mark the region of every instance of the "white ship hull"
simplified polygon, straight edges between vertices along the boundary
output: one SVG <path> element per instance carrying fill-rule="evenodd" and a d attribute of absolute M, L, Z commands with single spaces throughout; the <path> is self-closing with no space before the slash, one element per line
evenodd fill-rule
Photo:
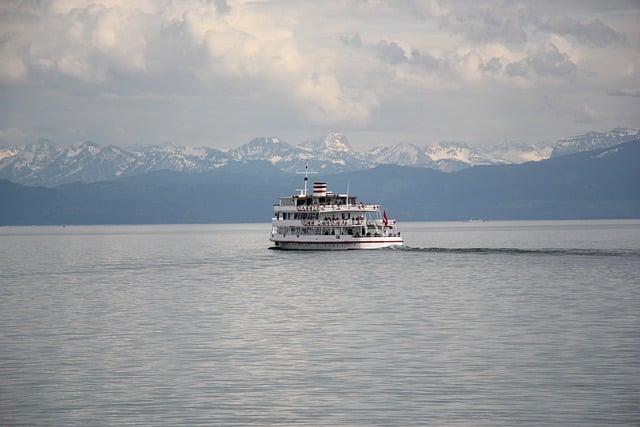
<path fill-rule="evenodd" d="M 403 240 L 399 237 L 388 236 L 372 237 L 360 237 L 356 238 L 352 236 L 288 236 L 276 235 L 269 238 L 275 244 L 274 249 L 291 250 L 359 250 L 378 249 L 403 245 Z"/>

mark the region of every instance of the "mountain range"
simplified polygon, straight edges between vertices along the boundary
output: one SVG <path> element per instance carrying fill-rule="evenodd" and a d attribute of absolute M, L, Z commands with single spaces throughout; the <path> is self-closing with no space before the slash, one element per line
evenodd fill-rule
<path fill-rule="evenodd" d="M 618 145 L 556 156 L 544 160 L 513 164 L 475 166 L 448 173 L 429 168 L 388 164 L 337 174 L 322 171 L 313 178 L 329 183 L 329 189 L 336 192 L 349 191 L 367 203 L 379 203 L 401 222 L 423 220 L 583 219 L 602 218 L 640 218 L 640 138 Z M 89 183 L 75 182 L 50 187 L 21 185 L 7 180 L 0 180 L 0 225 L 49 224 L 145 224 L 170 223 L 268 222 L 272 214 L 272 205 L 279 196 L 296 193 L 302 184 L 302 176 L 280 170 L 274 162 L 265 160 L 241 161 L 252 155 L 259 160 L 258 145 L 249 144 L 237 158 L 221 167 L 195 172 L 167 170 L 173 159 L 167 155 L 154 171 Z M 141 167 L 136 158 L 114 149 L 111 154 L 130 159 L 130 168 Z M 105 165 L 104 174 L 121 171 Z M 60 158 L 60 167 L 66 166 Z M 74 170 L 67 164 L 69 173 Z"/>
<path fill-rule="evenodd" d="M 103 146 L 87 140 L 67 147 L 58 147 L 55 143 L 43 139 L 25 146 L 0 148 L 0 178 L 22 185 L 53 187 L 74 182 L 88 183 L 111 180 L 162 171 L 199 173 L 224 169 L 233 170 L 251 162 L 255 166 L 268 164 L 283 172 L 294 172 L 299 170 L 309 161 L 313 169 L 324 174 L 341 173 L 371 169 L 381 165 L 409 166 L 447 172 L 454 172 L 473 167 L 491 165 L 512 165 L 544 160 L 565 155 L 613 146 L 639 138 L 640 132 L 634 129 L 617 128 L 605 133 L 593 132 L 561 139 L 552 144 L 531 144 L 506 143 L 484 147 L 473 147 L 460 143 L 444 143 L 422 147 L 408 143 L 399 143 L 393 146 L 380 146 L 364 152 L 353 151 L 345 134 L 329 133 L 318 139 L 292 145 L 276 137 L 259 137 L 235 149 L 224 151 L 209 147 L 180 147 L 173 145 L 138 147 L 127 149 L 114 146 Z"/>

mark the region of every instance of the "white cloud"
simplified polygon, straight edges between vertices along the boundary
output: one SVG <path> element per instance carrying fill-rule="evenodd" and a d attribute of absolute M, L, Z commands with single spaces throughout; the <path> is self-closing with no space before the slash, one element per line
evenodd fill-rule
<path fill-rule="evenodd" d="M 508 1 L 336 0 L 321 2 L 309 0 L 215 0 L 139 0 L 62 0 L 47 2 L 5 2 L 0 5 L 0 97 L 17 100 L 0 104 L 0 128 L 40 129 L 57 127 L 59 136 L 68 128 L 84 129 L 93 140 L 116 143 L 119 137 L 150 143 L 173 138 L 206 140 L 213 134 L 216 140 L 244 135 L 308 133 L 308 138 L 326 127 L 343 129 L 358 146 L 358 132 L 370 139 L 374 129 L 392 139 L 395 132 L 418 144 L 424 134 L 447 141 L 462 135 L 486 135 L 488 139 L 497 126 L 489 126 L 483 114 L 467 114 L 461 124 L 457 106 L 467 104 L 471 95 L 476 105 L 494 106 L 496 114 L 509 114 L 495 139 L 539 138 L 547 131 L 562 136 L 580 131 L 586 120 L 598 126 L 638 126 L 639 113 L 628 113 L 640 85 L 640 5 L 622 1 L 598 2 Z M 545 94 L 554 93 L 567 101 L 554 103 L 558 112 L 542 130 L 512 107 L 516 90 L 519 101 L 529 106 L 546 105 Z M 39 106 L 44 95 L 59 99 L 60 109 L 52 113 Z M 609 117 L 624 117 L 632 122 L 614 123 Z M 24 131 L 35 138 L 39 131 Z M 225 142 L 234 146 L 246 141 Z M 407 128 L 398 130 L 401 121 Z"/>

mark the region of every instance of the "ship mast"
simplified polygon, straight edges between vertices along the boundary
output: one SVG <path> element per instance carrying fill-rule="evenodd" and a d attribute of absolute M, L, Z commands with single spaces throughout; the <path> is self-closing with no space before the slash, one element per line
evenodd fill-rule
<path fill-rule="evenodd" d="M 301 191 L 301 196 L 305 197 L 307 196 L 308 186 L 308 175 L 317 173 L 318 172 L 310 171 L 309 168 L 309 163 L 307 160 L 305 167 L 305 171 L 303 172 L 296 172 L 296 173 L 300 174 L 304 173 L 304 189 L 299 189 L 297 190 Z"/>
<path fill-rule="evenodd" d="M 348 178 L 347 184 L 346 201 L 347 208 L 349 205 L 349 197 L 350 185 L 350 181 Z"/>

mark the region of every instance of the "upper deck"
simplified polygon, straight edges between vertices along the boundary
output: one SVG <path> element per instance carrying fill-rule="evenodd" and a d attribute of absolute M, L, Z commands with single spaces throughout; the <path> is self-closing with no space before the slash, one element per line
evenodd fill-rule
<path fill-rule="evenodd" d="M 341 195 L 336 195 L 335 198 L 318 198 L 310 196 L 304 197 L 299 196 L 281 197 L 279 203 L 274 205 L 274 212 L 298 212 L 302 211 L 327 212 L 345 212 L 378 212 L 381 206 L 374 204 L 356 203 L 356 197 Z"/>
<path fill-rule="evenodd" d="M 334 212 L 341 211 L 364 212 L 374 212 L 379 210 L 379 205 L 359 203 L 357 201 L 357 197 L 346 194 L 336 194 L 327 191 L 327 187 L 325 183 L 321 183 L 315 182 L 313 188 L 313 193 L 310 195 L 306 194 L 306 187 L 302 194 L 285 197 L 281 197 L 278 204 L 274 205 L 274 212 L 281 212 L 310 211 L 325 211 Z"/>

